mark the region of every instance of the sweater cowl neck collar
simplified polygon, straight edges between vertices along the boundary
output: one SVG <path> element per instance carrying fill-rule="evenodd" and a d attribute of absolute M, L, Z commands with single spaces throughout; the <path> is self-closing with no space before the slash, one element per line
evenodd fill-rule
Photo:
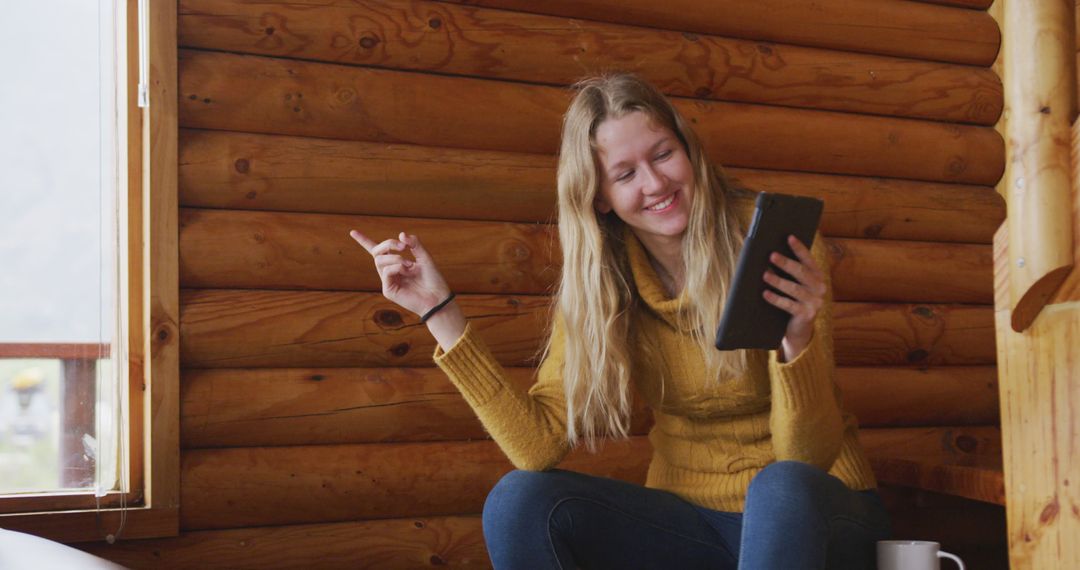
<path fill-rule="evenodd" d="M 628 259 L 638 294 L 648 308 L 672 327 L 681 330 L 689 330 L 687 317 L 689 300 L 684 287 L 677 298 L 669 298 L 662 281 L 650 262 L 648 252 L 629 226 L 624 226 L 623 234 Z M 679 323 L 680 307 L 682 302 L 683 323 Z"/>

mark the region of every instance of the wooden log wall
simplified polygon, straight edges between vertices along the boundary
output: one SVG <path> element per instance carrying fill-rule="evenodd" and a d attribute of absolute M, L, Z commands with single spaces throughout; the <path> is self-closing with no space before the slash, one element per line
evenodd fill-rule
<path fill-rule="evenodd" d="M 1002 501 L 992 286 L 992 235 L 1004 217 L 1004 204 L 993 188 L 1004 168 L 1003 140 L 993 127 L 1002 109 L 1002 84 L 991 69 L 1000 37 L 985 0 L 823 0 L 812 5 L 779 0 L 698 2 L 465 0 L 448 2 L 414 0 L 314 1 L 181 0 L 179 18 L 179 168 L 182 401 L 181 537 L 84 548 L 132 567 L 488 567 L 477 516 L 486 492 L 510 466 L 431 358 L 434 342 L 417 319 L 382 299 L 369 257 L 346 236 L 354 226 L 379 239 L 406 228 L 422 237 L 455 289 L 467 315 L 520 385 L 529 385 L 560 261 L 553 229 L 555 150 L 570 83 L 589 73 L 615 69 L 636 71 L 663 89 L 698 130 L 714 160 L 753 189 L 822 197 L 835 289 L 838 380 L 883 483 L 911 485 L 1000 505 Z M 631 441 L 607 446 L 601 455 L 574 452 L 563 466 L 640 482 L 648 464 L 648 413 L 638 409 Z M 998 537 L 969 537 L 973 549 Z"/>

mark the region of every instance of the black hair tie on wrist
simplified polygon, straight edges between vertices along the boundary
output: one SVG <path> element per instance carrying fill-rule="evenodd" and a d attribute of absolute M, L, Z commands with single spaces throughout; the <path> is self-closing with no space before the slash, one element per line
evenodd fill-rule
<path fill-rule="evenodd" d="M 426 323 L 426 321 L 436 313 L 443 308 L 455 298 L 456 294 L 451 292 L 448 297 L 425 313 L 420 319 L 422 323 Z"/>

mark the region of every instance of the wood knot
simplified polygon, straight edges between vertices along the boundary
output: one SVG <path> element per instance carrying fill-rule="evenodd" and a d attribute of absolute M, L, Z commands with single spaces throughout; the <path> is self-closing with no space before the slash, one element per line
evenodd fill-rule
<path fill-rule="evenodd" d="M 164 328 L 160 328 L 156 335 L 159 341 L 163 342 L 169 339 L 170 335 L 169 331 Z"/>
<path fill-rule="evenodd" d="M 377 324 L 383 327 L 399 327 L 404 323 L 400 313 L 394 310 L 381 310 L 376 312 L 374 319 Z"/>
<path fill-rule="evenodd" d="M 430 558 L 431 565 L 436 566 L 443 566 L 447 565 L 446 560 L 434 553 Z"/>
<path fill-rule="evenodd" d="M 248 199 L 251 200 L 256 199 L 257 195 L 256 191 L 250 191 L 244 196 Z"/>
<path fill-rule="evenodd" d="M 966 163 L 962 158 L 958 157 L 953 157 L 949 162 L 947 166 L 947 170 L 950 175 L 957 176 L 963 173 L 966 169 Z"/>
<path fill-rule="evenodd" d="M 375 47 L 379 43 L 379 39 L 377 37 L 369 36 L 363 36 L 359 41 L 360 46 L 366 49 L 371 49 Z"/>
<path fill-rule="evenodd" d="M 414 526 L 417 528 L 424 528 L 425 524 L 421 521 L 414 521 Z"/>
<path fill-rule="evenodd" d="M 1044 507 L 1039 517 L 1040 524 L 1046 525 L 1052 523 L 1056 518 L 1060 509 L 1059 503 L 1056 495 L 1051 502 Z"/>
<path fill-rule="evenodd" d="M 863 233 L 865 237 L 871 238 L 875 238 L 879 237 L 884 227 L 880 224 L 873 224 L 864 229 Z"/>
<path fill-rule="evenodd" d="M 438 18 L 431 18 L 428 22 L 429 26 L 433 29 L 439 29 L 441 26 L 441 20 Z"/>
<path fill-rule="evenodd" d="M 975 452 L 978 446 L 978 442 L 977 439 L 969 435 L 959 435 L 956 439 L 954 443 L 957 448 L 966 453 L 971 453 Z"/>
<path fill-rule="evenodd" d="M 248 173 L 250 168 L 250 162 L 246 159 L 242 158 L 235 161 L 234 166 L 235 170 L 240 173 L 244 174 Z"/>
<path fill-rule="evenodd" d="M 699 87 L 695 92 L 695 96 L 701 98 L 708 98 L 712 93 L 710 88 L 704 87 Z"/>
<path fill-rule="evenodd" d="M 925 361 L 928 356 L 928 351 L 921 349 L 916 349 L 908 353 L 907 358 L 908 362 L 912 363 Z"/>
<path fill-rule="evenodd" d="M 204 98 L 203 101 L 204 104 L 208 104 L 211 103 L 211 99 L 209 98 Z"/>
<path fill-rule="evenodd" d="M 410 346 L 408 342 L 403 342 L 393 346 L 389 348 L 388 352 L 392 355 L 396 357 L 403 357 L 409 352 Z"/>
<path fill-rule="evenodd" d="M 920 317 L 925 318 L 931 318 L 935 317 L 933 309 L 925 306 L 917 306 L 912 309 L 912 313 Z"/>
<path fill-rule="evenodd" d="M 257 232 L 253 234 L 253 240 L 257 243 L 263 243 L 267 240 L 264 234 L 260 232 Z"/>
<path fill-rule="evenodd" d="M 346 88 L 340 90 L 335 93 L 335 99 L 342 104 L 346 104 L 352 102 L 356 97 L 356 92 L 352 89 Z"/>
<path fill-rule="evenodd" d="M 195 94 L 193 94 L 189 96 L 189 100 L 193 100 L 193 101 L 198 99 L 198 96 Z"/>
<path fill-rule="evenodd" d="M 325 379 L 325 376 L 322 374 L 314 374 L 308 377 L 312 381 L 319 382 Z"/>
<path fill-rule="evenodd" d="M 683 32 L 683 37 L 689 41 L 695 42 L 699 40 L 699 36 L 696 34 L 689 32 Z"/>
<path fill-rule="evenodd" d="M 272 27 L 267 27 L 265 30 L 265 34 L 268 36 L 273 35 L 275 31 L 276 30 Z"/>
<path fill-rule="evenodd" d="M 773 51 L 771 47 L 762 44 L 758 44 L 757 49 L 761 54 L 766 55 L 772 55 Z"/>

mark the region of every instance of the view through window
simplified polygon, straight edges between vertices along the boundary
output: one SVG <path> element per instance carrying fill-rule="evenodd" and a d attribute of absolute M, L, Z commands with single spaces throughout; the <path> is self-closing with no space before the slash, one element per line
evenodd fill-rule
<path fill-rule="evenodd" d="M 116 444 L 125 398 L 112 359 L 123 354 L 113 348 L 117 322 L 117 203 L 124 164 L 118 164 L 118 133 L 124 132 L 117 120 L 116 56 L 118 15 L 113 0 L 51 0 L 8 3 L 0 23 L 0 48 L 5 64 L 5 88 L 0 91 L 0 108 L 5 109 L 4 127 L 0 132 L 0 269 L 0 495 L 115 489 L 118 469 Z"/>

